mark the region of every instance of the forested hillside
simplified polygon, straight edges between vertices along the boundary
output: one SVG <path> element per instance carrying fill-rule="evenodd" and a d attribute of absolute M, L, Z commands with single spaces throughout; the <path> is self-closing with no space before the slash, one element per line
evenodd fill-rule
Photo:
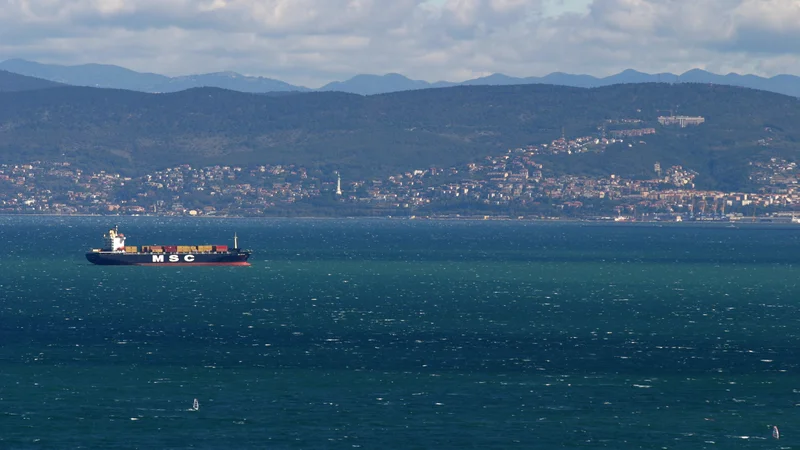
<path fill-rule="evenodd" d="M 49 88 L 53 87 L 64 86 L 63 84 L 46 80 L 18 74 L 2 70 L 0 70 L 0 92 L 7 92 L 33 90 Z"/>
<path fill-rule="evenodd" d="M 779 155 L 797 159 L 800 136 L 800 102 L 793 97 L 736 87 L 701 84 L 648 83 L 619 85 L 589 89 L 544 85 L 478 86 L 420 90 L 364 97 L 334 92 L 301 93 L 272 96 L 203 88 L 168 94 L 150 94 L 128 91 L 75 87 L 0 93 L 0 161 L 65 160 L 90 168 L 112 168 L 130 174 L 184 163 L 192 165 L 290 163 L 341 171 L 352 176 L 375 176 L 422 167 L 460 164 L 514 148 L 548 142 L 561 136 L 601 136 L 603 124 L 623 120 L 642 120 L 636 126 L 656 126 L 656 133 L 626 145 L 610 146 L 605 152 L 563 156 L 541 156 L 553 167 L 574 173 L 614 173 L 632 177 L 652 170 L 653 161 L 684 165 L 701 173 L 698 181 L 710 187 L 733 187 L 746 181 L 745 167 L 752 158 Z M 669 114 L 702 115 L 707 121 L 700 126 L 685 128 L 660 126 L 655 118 Z"/>

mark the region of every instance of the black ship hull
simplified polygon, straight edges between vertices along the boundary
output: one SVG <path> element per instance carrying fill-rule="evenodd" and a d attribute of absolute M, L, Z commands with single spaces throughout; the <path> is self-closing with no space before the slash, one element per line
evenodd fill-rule
<path fill-rule="evenodd" d="M 197 253 L 133 253 L 100 251 L 86 253 L 86 257 L 89 262 L 99 265 L 124 265 L 147 266 L 249 266 L 248 260 L 250 253 L 244 252 Z"/>

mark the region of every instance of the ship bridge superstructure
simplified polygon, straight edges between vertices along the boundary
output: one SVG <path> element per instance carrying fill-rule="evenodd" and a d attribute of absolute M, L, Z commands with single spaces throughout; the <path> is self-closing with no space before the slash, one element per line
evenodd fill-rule
<path fill-rule="evenodd" d="M 125 237 L 123 233 L 119 233 L 117 225 L 114 228 L 109 230 L 103 237 L 103 246 L 102 250 L 107 251 L 116 251 L 125 252 Z"/>

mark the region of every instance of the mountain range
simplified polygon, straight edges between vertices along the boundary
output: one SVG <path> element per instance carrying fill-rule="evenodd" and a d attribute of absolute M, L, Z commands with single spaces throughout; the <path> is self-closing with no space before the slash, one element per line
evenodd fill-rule
<path fill-rule="evenodd" d="M 90 87 L 121 89 L 152 93 L 161 93 L 176 92 L 198 87 L 216 87 L 243 92 L 255 93 L 301 91 L 309 91 L 309 89 L 267 78 L 245 76 L 232 72 L 224 72 L 173 77 L 150 73 L 142 73 L 114 65 L 96 64 L 89 64 L 70 66 L 46 64 L 18 59 L 13 59 L 0 62 L 0 70 L 70 85 Z"/>
<path fill-rule="evenodd" d="M 10 72 L 0 78 L 12 88 L 0 89 L 0 162 L 64 161 L 87 170 L 112 170 L 118 173 L 137 174 L 182 164 L 201 166 L 220 164 L 295 164 L 327 173 L 338 171 L 351 178 L 366 179 L 428 167 L 449 167 L 483 160 L 490 155 L 504 155 L 516 148 L 548 143 L 565 133 L 567 137 L 599 137 L 602 129 L 655 127 L 657 133 L 608 147 L 604 152 L 566 156 L 536 155 L 535 160 L 553 173 L 648 177 L 657 161 L 665 167 L 680 165 L 698 172 L 698 187 L 737 190 L 747 186 L 751 161 L 779 158 L 797 161 L 800 138 L 800 99 L 757 90 L 713 84 L 689 83 L 628 83 L 590 89 L 542 84 L 499 86 L 460 86 L 365 96 L 338 92 L 317 92 L 265 95 L 206 87 L 156 95 L 128 90 L 68 86 L 41 88 L 23 85 L 33 81 Z M 707 120 L 701 126 L 686 128 L 660 126 L 655 118 L 674 107 L 687 115 L 701 115 Z"/>
<path fill-rule="evenodd" d="M 0 70 L 0 92 L 11 92 L 31 90 L 44 89 L 53 87 L 66 86 L 63 84 L 33 77 L 18 74 L 2 70 Z"/>
<path fill-rule="evenodd" d="M 0 63 L 0 70 L 70 85 L 120 89 L 154 93 L 176 92 L 197 87 L 215 87 L 250 93 L 285 92 L 335 91 L 365 95 L 370 95 L 420 89 L 458 86 L 544 84 L 589 88 L 618 84 L 655 82 L 670 83 L 707 83 L 745 87 L 800 97 L 800 77 L 792 75 L 777 75 L 769 78 L 752 75 L 729 74 L 721 75 L 698 69 L 690 70 L 681 74 L 664 73 L 650 74 L 629 69 L 608 77 L 598 77 L 557 72 L 541 77 L 515 77 L 499 74 L 458 82 L 412 80 L 400 74 L 371 75 L 367 74 L 358 75 L 344 81 L 331 82 L 317 89 L 294 85 L 275 79 L 242 75 L 234 72 L 222 72 L 172 77 L 151 73 L 141 73 L 114 65 L 90 64 L 70 66 L 38 63 L 21 59 L 11 59 Z"/>

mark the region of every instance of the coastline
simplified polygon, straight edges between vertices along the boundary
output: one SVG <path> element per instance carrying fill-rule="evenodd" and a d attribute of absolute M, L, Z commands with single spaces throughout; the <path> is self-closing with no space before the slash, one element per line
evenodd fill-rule
<path fill-rule="evenodd" d="M 25 213 L 1 213 L 0 217 L 45 217 L 119 219 L 129 219 L 140 218 L 157 219 L 243 220 L 368 220 L 417 221 L 472 221 L 476 222 L 487 221 L 522 222 L 551 223 L 574 223 L 616 225 L 652 224 L 657 225 L 725 225 L 729 227 L 741 225 L 800 225 L 800 223 L 769 217 L 743 218 L 720 220 L 683 220 L 679 221 L 651 219 L 645 220 L 616 220 L 610 217 L 592 218 L 531 217 L 511 217 L 499 215 L 495 216 L 487 215 L 463 216 L 444 215 L 440 216 L 301 216 L 248 216 L 226 215 L 199 215 L 195 216 L 183 215 L 161 215 L 145 214 L 123 215 L 83 214 Z"/>

